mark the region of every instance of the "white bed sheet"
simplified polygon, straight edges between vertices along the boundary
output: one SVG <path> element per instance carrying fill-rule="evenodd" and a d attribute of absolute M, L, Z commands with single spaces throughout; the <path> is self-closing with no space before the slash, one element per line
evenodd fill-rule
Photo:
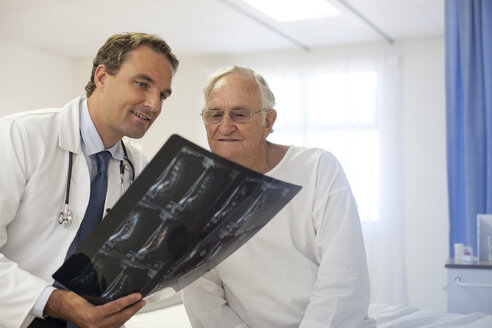
<path fill-rule="evenodd" d="M 378 324 L 378 328 L 492 328 L 492 315 L 477 313 L 467 315 L 446 313 L 439 313 L 421 310 L 417 308 L 374 303 L 370 305 L 369 312 L 369 316 L 375 318 Z M 149 312 L 138 314 L 125 324 L 125 328 L 192 328 L 188 319 L 183 305 L 179 304 L 170 307 Z"/>
<path fill-rule="evenodd" d="M 162 309 L 155 310 L 148 312 L 138 313 L 134 316 L 125 324 L 125 328 L 192 328 L 188 318 L 185 310 L 183 304 L 179 304 Z"/>
<path fill-rule="evenodd" d="M 380 304 L 376 303 L 369 306 L 369 315 L 377 320 L 378 328 L 467 328 L 492 328 L 492 315 L 488 315 L 483 313 L 476 313 L 465 315 L 461 314 L 443 313 L 439 313 L 421 310 L 417 308 L 394 305 Z"/>

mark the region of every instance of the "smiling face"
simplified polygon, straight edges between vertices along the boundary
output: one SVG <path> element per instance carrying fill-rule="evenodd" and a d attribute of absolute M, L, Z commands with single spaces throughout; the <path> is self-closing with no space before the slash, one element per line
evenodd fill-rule
<path fill-rule="evenodd" d="M 164 99 L 170 96 L 173 73 L 172 67 L 165 56 L 155 52 L 147 46 L 141 46 L 130 52 L 118 71 L 115 75 L 110 75 L 106 70 L 105 66 L 101 65 L 96 69 L 94 78 L 96 86 L 94 93 L 89 97 L 88 104 L 91 117 L 106 148 L 110 147 L 120 140 L 124 135 L 133 138 L 141 138 L 159 115 L 161 111 Z"/>
<path fill-rule="evenodd" d="M 266 139 L 270 132 L 276 116 L 274 110 L 268 110 L 264 120 L 262 111 L 253 115 L 250 122 L 241 124 L 233 122 L 228 114 L 225 114 L 221 121 L 216 124 L 206 124 L 207 137 L 210 148 L 212 152 L 249 168 L 259 171 L 266 164 L 267 150 L 267 144 Z M 206 109 L 213 110 L 228 110 L 247 109 L 257 112 L 262 106 L 259 91 L 255 81 L 251 76 L 242 74 L 233 73 L 221 77 L 213 86 L 207 98 Z"/>

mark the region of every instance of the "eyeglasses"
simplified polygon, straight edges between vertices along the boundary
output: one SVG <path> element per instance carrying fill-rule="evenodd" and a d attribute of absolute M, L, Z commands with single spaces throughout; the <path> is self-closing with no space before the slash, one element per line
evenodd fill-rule
<path fill-rule="evenodd" d="M 201 115 L 203 120 L 207 124 L 216 124 L 221 122 L 225 114 L 229 114 L 230 117 L 233 122 L 241 124 L 251 122 L 253 115 L 265 110 L 267 109 L 261 109 L 257 111 L 246 109 L 221 110 L 211 109 L 207 109 L 202 111 Z"/>

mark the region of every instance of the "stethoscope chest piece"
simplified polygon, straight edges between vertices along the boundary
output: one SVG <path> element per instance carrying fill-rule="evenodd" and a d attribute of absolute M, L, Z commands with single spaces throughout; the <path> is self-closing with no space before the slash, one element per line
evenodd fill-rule
<path fill-rule="evenodd" d="M 64 209 L 63 211 L 59 213 L 58 222 L 61 225 L 63 225 L 63 227 L 68 228 L 71 226 L 73 218 L 72 213 L 72 211 L 68 208 L 68 204 L 65 204 Z"/>

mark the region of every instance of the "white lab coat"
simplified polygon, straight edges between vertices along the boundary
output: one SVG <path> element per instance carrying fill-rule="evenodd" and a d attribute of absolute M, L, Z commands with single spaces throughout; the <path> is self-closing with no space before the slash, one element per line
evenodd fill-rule
<path fill-rule="evenodd" d="M 29 312 L 42 290 L 53 282 L 51 275 L 58 269 L 63 262 L 68 248 L 76 233 L 82 220 L 88 203 L 90 191 L 90 177 L 87 163 L 81 148 L 79 121 L 79 107 L 83 97 L 78 97 L 62 108 L 27 112 L 8 116 L 0 119 L 0 153 L 2 157 L 2 171 L 0 175 L 0 328 L 26 327 L 33 319 Z M 74 152 L 70 194 L 70 207 L 73 213 L 73 224 L 68 228 L 59 225 L 57 219 L 64 206 L 68 168 L 68 151 Z M 119 161 L 112 159 L 109 164 L 108 179 L 108 189 L 105 208 L 111 207 L 121 195 Z M 146 160 L 140 150 L 126 140 L 125 145 L 130 159 L 135 167 L 135 174 L 138 175 L 146 164 Z M 125 187 L 128 187 L 131 171 L 126 164 Z"/>

